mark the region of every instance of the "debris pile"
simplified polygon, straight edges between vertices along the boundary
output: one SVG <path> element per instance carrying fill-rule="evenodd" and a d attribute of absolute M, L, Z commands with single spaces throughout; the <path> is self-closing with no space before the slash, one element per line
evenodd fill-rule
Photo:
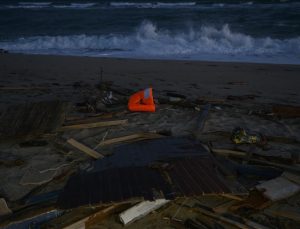
<path fill-rule="evenodd" d="M 127 109 L 129 98 L 133 91 L 119 88 L 104 83 L 98 88 L 100 97 L 72 104 L 60 101 L 48 101 L 12 106 L 0 112 L 0 168 L 1 172 L 0 201 L 0 227 L 5 229 L 20 228 L 92 228 L 98 226 L 113 228 L 131 227 L 140 228 L 150 227 L 173 228 L 296 228 L 300 226 L 300 176 L 299 155 L 300 125 L 299 108 L 280 104 L 263 104 L 255 103 L 255 95 L 228 96 L 227 98 L 214 98 L 202 97 L 192 100 L 175 92 L 150 92 L 151 112 L 133 112 L 132 105 L 136 105 L 144 111 L 146 90 L 139 93 L 140 98 Z M 75 84 L 74 88 L 80 88 L 82 84 Z M 240 85 L 240 81 L 229 84 Z"/>

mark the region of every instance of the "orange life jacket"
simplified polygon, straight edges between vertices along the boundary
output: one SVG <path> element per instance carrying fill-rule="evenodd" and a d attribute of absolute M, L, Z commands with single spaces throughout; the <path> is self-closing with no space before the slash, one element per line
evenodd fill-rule
<path fill-rule="evenodd" d="M 138 111 L 151 112 L 155 112 L 155 106 L 153 98 L 152 89 L 153 88 L 147 88 L 147 89 L 140 91 L 130 96 L 128 104 L 128 109 L 131 111 Z"/>

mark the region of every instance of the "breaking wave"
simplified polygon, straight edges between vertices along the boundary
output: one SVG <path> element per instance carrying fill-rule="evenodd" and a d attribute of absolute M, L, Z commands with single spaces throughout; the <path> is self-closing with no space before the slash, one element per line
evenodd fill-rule
<path fill-rule="evenodd" d="M 134 8 L 181 8 L 194 6 L 198 3 L 194 2 L 154 2 L 132 2 L 112 2 L 111 1 L 110 6 L 115 7 L 120 7 L 120 8 L 124 7 L 129 8 L 127 7 Z"/>
<path fill-rule="evenodd" d="M 263 38 L 255 38 L 251 36 L 231 31 L 229 26 L 225 24 L 222 28 L 206 27 L 202 27 L 198 29 L 191 28 L 187 28 L 183 31 L 174 32 L 157 28 L 154 24 L 148 21 L 141 24 L 133 33 L 125 35 L 116 34 L 102 35 L 84 35 L 58 36 L 42 36 L 25 38 L 21 38 L 14 41 L 0 42 L 0 48 L 15 52 L 47 54 L 59 54 L 76 55 L 99 56 L 130 57 L 148 58 L 189 59 L 201 59 L 209 57 L 213 59 L 223 57 L 227 60 L 233 60 L 245 57 L 251 60 L 266 58 L 277 58 L 281 59 L 285 57 L 287 62 L 290 57 L 298 59 L 300 64 L 300 37 L 285 39 L 275 39 L 267 37 Z"/>
<path fill-rule="evenodd" d="M 71 3 L 68 5 L 53 5 L 54 8 L 58 8 L 71 9 L 84 9 L 91 8 L 96 5 L 98 4 L 96 3 Z"/>

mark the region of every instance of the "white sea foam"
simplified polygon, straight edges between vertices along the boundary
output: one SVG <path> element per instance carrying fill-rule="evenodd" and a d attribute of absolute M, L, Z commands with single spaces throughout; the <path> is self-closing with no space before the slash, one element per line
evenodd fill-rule
<path fill-rule="evenodd" d="M 300 37 L 288 39 L 276 39 L 267 37 L 263 38 L 255 38 L 251 36 L 231 31 L 228 24 L 219 29 L 212 27 L 202 27 L 198 29 L 188 28 L 180 32 L 173 32 L 166 30 L 158 29 L 152 22 L 144 22 L 133 32 L 126 35 L 115 34 L 105 35 L 83 35 L 61 36 L 46 36 L 23 38 L 14 41 L 0 42 L 0 48 L 15 52 L 51 54 L 57 54 L 101 56 L 109 53 L 110 56 L 116 56 L 148 58 L 190 59 L 237 60 L 245 59 L 249 61 L 278 62 L 287 63 L 291 62 L 296 63 L 300 63 Z"/>
<path fill-rule="evenodd" d="M 196 4 L 196 2 L 155 2 L 112 2 L 111 1 L 110 6 L 120 8 L 161 8 L 181 8 L 195 6 Z"/>
<path fill-rule="evenodd" d="M 85 9 L 94 7 L 94 6 L 98 4 L 96 3 L 92 3 L 92 2 L 90 3 L 71 3 L 67 5 L 53 5 L 54 8 L 58 8 L 73 9 Z"/>
<path fill-rule="evenodd" d="M 16 5 L 8 5 L 4 6 L 4 8 L 15 9 L 20 9 L 18 8 L 27 9 L 39 9 L 46 8 L 51 6 L 52 2 L 20 2 Z"/>

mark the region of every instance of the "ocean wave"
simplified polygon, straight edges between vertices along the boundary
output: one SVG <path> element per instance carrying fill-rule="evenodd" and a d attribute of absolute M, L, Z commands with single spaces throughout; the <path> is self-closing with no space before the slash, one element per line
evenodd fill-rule
<path fill-rule="evenodd" d="M 4 8 L 15 9 L 20 9 L 18 8 L 25 9 L 38 9 L 47 8 L 51 6 L 52 2 L 19 2 L 18 5 L 8 5 L 4 6 Z"/>
<path fill-rule="evenodd" d="M 194 6 L 198 3 L 194 2 L 110 2 L 110 6 L 112 7 L 123 8 L 181 8 Z"/>
<path fill-rule="evenodd" d="M 37 37 L 21 38 L 14 41 L 0 42 L 0 48 L 14 52 L 37 53 L 48 54 L 46 53 L 59 54 L 73 54 L 99 56 L 109 52 L 111 56 L 131 56 L 147 58 L 168 58 L 172 59 L 189 58 L 197 59 L 197 57 L 211 55 L 228 57 L 230 59 L 233 57 L 238 58 L 242 56 L 247 57 L 283 57 L 300 56 L 300 37 L 285 39 L 276 39 L 268 37 L 261 38 L 257 38 L 244 34 L 231 31 L 229 26 L 225 25 L 221 28 L 203 26 L 198 29 L 192 28 L 187 28 L 181 31 L 177 32 L 159 29 L 152 22 L 144 22 L 133 32 L 126 35 L 115 34 L 103 35 L 85 35 L 59 36 L 41 36 Z"/>
<path fill-rule="evenodd" d="M 67 5 L 53 5 L 54 8 L 64 8 L 79 9 L 85 9 L 93 7 L 94 6 L 98 4 L 96 3 L 71 3 Z"/>

